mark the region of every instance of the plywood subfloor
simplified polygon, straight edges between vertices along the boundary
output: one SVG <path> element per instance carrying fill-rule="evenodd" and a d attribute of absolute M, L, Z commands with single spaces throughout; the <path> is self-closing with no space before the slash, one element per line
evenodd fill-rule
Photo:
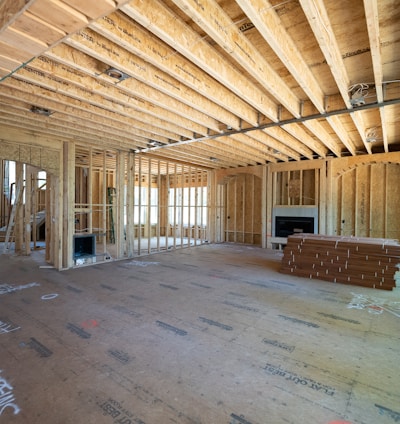
<path fill-rule="evenodd" d="M 392 424 L 400 421 L 400 383 L 399 379 L 400 335 L 400 296 L 398 291 L 385 292 L 278 274 L 282 252 L 251 247 L 226 244 L 203 246 L 60 272 L 38 267 L 41 259 L 21 257 L 6 255 L 0 256 L 0 423 L 42 424 L 134 424 L 201 424 L 296 424 L 348 422 L 354 424 Z"/>

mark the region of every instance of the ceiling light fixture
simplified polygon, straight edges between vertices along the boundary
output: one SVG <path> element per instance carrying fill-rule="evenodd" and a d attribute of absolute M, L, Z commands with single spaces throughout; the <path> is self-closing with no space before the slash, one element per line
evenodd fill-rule
<path fill-rule="evenodd" d="M 111 67 L 104 72 L 110 77 L 116 79 L 121 82 L 129 78 L 129 75 L 115 68 Z"/>
<path fill-rule="evenodd" d="M 369 85 L 365 83 L 357 83 L 349 87 L 348 91 L 350 94 L 350 102 L 353 107 L 358 107 L 366 104 L 365 98 L 368 94 Z"/>
<path fill-rule="evenodd" d="M 373 127 L 366 130 L 366 132 L 365 137 L 366 135 L 366 142 L 369 143 L 373 143 L 377 141 L 377 128 L 375 127 Z"/>
<path fill-rule="evenodd" d="M 55 112 L 48 109 L 37 106 L 33 106 L 35 105 L 31 106 L 30 111 L 33 113 L 44 116 L 50 116 Z"/>
<path fill-rule="evenodd" d="M 149 140 L 149 143 L 148 141 L 147 147 L 151 148 L 152 147 L 159 147 L 164 145 L 165 144 L 161 142 L 156 140 Z"/>

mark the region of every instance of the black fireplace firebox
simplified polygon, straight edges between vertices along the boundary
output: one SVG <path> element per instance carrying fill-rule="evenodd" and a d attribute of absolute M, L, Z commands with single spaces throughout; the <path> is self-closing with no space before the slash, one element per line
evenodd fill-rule
<path fill-rule="evenodd" d="M 96 234 L 91 234 L 86 233 L 82 234 L 75 234 L 73 237 L 73 258 L 76 259 L 84 257 L 94 257 L 96 254 Z"/>
<path fill-rule="evenodd" d="M 275 237 L 287 237 L 290 235 L 297 233 L 314 233 L 314 217 L 304 217 L 282 216 L 275 216 Z"/>

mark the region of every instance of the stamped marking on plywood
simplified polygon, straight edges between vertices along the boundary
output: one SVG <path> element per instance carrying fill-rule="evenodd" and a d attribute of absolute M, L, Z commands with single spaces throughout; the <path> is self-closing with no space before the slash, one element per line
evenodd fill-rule
<path fill-rule="evenodd" d="M 396 411 L 393 410 L 387 407 L 385 407 L 381 405 L 375 404 L 375 406 L 376 408 L 377 406 L 379 415 L 384 416 L 386 416 L 392 419 L 393 419 L 393 421 L 397 423 L 400 422 L 400 412 Z"/>
<path fill-rule="evenodd" d="M 274 346 L 287 351 L 289 352 L 293 352 L 295 348 L 295 346 L 292 346 L 282 342 L 279 342 L 281 341 L 265 338 L 264 337 L 263 342 L 266 344 Z"/>
<path fill-rule="evenodd" d="M 124 364 L 130 363 L 132 360 L 128 353 L 124 352 L 123 350 L 115 349 L 109 349 L 107 352 L 108 355 L 113 358 Z"/>
<path fill-rule="evenodd" d="M 243 298 L 247 296 L 246 295 L 239 293 L 232 292 L 228 292 L 229 295 L 230 293 L 230 295 Z"/>
<path fill-rule="evenodd" d="M 210 319 L 208 319 L 204 317 L 199 317 L 199 318 L 201 321 L 210 325 L 218 327 L 223 329 L 229 331 L 233 330 L 233 327 L 230 326 Z"/>
<path fill-rule="evenodd" d="M 230 281 L 235 281 L 235 278 L 234 278 L 227 276 L 212 274 L 208 274 L 209 277 L 225 280 Z"/>
<path fill-rule="evenodd" d="M 66 288 L 71 291 L 77 293 L 82 293 L 83 290 L 77 288 L 69 285 L 67 285 Z"/>
<path fill-rule="evenodd" d="M 141 317 L 141 314 L 126 307 L 122 305 L 116 305 L 112 307 L 112 309 L 121 313 L 137 318 Z"/>
<path fill-rule="evenodd" d="M 21 410 L 15 402 L 16 402 L 13 391 L 13 386 L 4 378 L 0 375 L 0 417 L 8 408 L 11 409 L 14 415 L 17 415 Z M 1 375 L 2 370 L 0 370 Z"/>
<path fill-rule="evenodd" d="M 312 390 L 317 391 L 329 396 L 334 396 L 335 392 L 335 388 L 318 382 L 312 379 L 298 374 L 290 371 L 283 368 L 279 365 L 275 365 L 267 363 L 265 367 L 263 368 L 267 374 L 280 377 L 285 379 L 285 380 Z"/>
<path fill-rule="evenodd" d="M 265 289 L 269 289 L 270 287 L 270 286 L 264 283 L 260 283 L 247 281 L 242 281 L 242 283 L 257 287 L 260 287 Z"/>
<path fill-rule="evenodd" d="M 38 353 L 40 357 L 46 357 L 44 358 L 50 357 L 53 353 L 53 352 L 37 340 L 35 338 L 31 337 L 29 342 L 27 344 L 30 348 L 34 350 Z"/>
<path fill-rule="evenodd" d="M 114 287 L 112 287 L 110 286 L 105 284 L 101 284 L 100 286 L 105 289 L 111 291 L 115 291 L 118 290 Z"/>
<path fill-rule="evenodd" d="M 203 288 L 210 289 L 213 287 L 202 284 L 194 282 L 191 282 L 190 284 L 195 286 Z"/>
<path fill-rule="evenodd" d="M 140 296 L 134 295 L 129 295 L 129 297 L 135 300 L 142 301 L 146 299 Z"/>
<path fill-rule="evenodd" d="M 84 339 L 89 339 L 91 336 L 91 334 L 87 332 L 82 328 L 72 323 L 68 323 L 66 327 L 68 330 L 75 334 Z"/>
<path fill-rule="evenodd" d="M 132 412 L 123 407 L 121 403 L 111 398 L 107 399 L 109 400 L 103 402 L 99 402 L 98 405 L 101 409 L 104 416 L 108 416 L 116 421 L 113 423 L 124 424 L 131 424 L 135 423 L 140 424 L 145 424 L 145 422 L 138 418 L 134 416 Z"/>
<path fill-rule="evenodd" d="M 12 332 L 17 330 L 21 328 L 22 327 L 18 326 L 12 322 L 12 321 L 7 318 L 4 318 L 0 319 L 0 334 L 3 334 Z"/>
<path fill-rule="evenodd" d="M 159 283 L 160 286 L 166 288 L 173 290 L 179 290 L 179 288 L 174 286 L 163 283 Z"/>
<path fill-rule="evenodd" d="M 157 405 L 162 407 L 164 422 L 171 422 L 179 423 L 184 422 L 187 424 L 197 424 L 199 423 L 198 419 L 194 419 L 189 416 L 183 411 L 170 403 L 166 402 L 157 395 L 151 391 L 151 388 L 141 385 L 136 379 L 134 380 L 125 372 L 120 372 L 111 367 L 109 364 L 96 364 L 95 368 L 107 376 L 110 380 L 119 385 L 135 397 L 149 405 Z M 129 416 L 129 411 L 124 410 L 123 405 L 114 400 L 109 398 L 107 403 L 129 418 L 131 419 L 131 424 L 145 424 L 137 417 L 135 417 L 131 410 L 130 414 L 133 416 Z M 119 423 L 117 420 L 113 423 L 124 424 L 130 424 L 128 421 L 124 423 Z M 100 406 L 106 402 L 101 401 L 96 404 Z"/>
<path fill-rule="evenodd" d="M 178 335 L 182 336 L 186 336 L 187 335 L 187 331 L 183 330 L 166 323 L 157 320 L 156 323 L 156 324 L 162 328 L 173 332 Z"/>
<path fill-rule="evenodd" d="M 240 416 L 233 413 L 232 413 L 230 417 L 231 417 L 230 423 L 228 424 L 252 424 L 251 422 L 246 419 L 245 418 L 243 415 L 240 415 Z"/>
<path fill-rule="evenodd" d="M 321 312 L 318 312 L 318 314 L 325 317 L 335 319 L 333 320 L 338 320 L 351 323 L 354 324 L 361 324 L 360 322 L 355 320 L 341 317 L 333 314 L 329 314 Z"/>
<path fill-rule="evenodd" d="M 292 322 L 315 328 L 319 328 L 320 326 L 314 323 L 302 320 L 296 318 L 283 315 L 278 315 L 279 317 Z"/>
<path fill-rule="evenodd" d="M 297 286 L 295 284 L 282 281 L 278 280 L 267 280 L 270 282 L 275 283 L 281 285 L 289 286 L 293 287 Z"/>
<path fill-rule="evenodd" d="M 236 308 L 252 312 L 259 312 L 259 309 L 251 307 L 248 306 L 235 303 L 234 302 L 224 301 L 223 304 Z"/>

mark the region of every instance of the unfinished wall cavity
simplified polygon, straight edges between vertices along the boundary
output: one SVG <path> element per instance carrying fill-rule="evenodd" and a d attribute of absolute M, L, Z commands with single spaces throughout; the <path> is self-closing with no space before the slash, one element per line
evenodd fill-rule
<path fill-rule="evenodd" d="M 333 208 L 336 212 L 335 221 L 336 227 L 334 232 L 338 235 L 381 238 L 400 239 L 400 225 L 398 217 L 398 213 L 400 206 L 400 164 L 394 163 L 363 163 L 342 172 L 335 177 L 334 187 L 335 201 Z"/>
<path fill-rule="evenodd" d="M 96 255 L 83 261 L 95 262 L 119 258 L 138 256 L 164 250 L 180 248 L 201 244 L 208 241 L 207 228 L 209 211 L 208 204 L 208 171 L 188 165 L 183 165 L 126 152 L 95 150 L 77 146 L 76 151 L 75 186 L 75 234 L 89 233 L 96 235 Z"/>

